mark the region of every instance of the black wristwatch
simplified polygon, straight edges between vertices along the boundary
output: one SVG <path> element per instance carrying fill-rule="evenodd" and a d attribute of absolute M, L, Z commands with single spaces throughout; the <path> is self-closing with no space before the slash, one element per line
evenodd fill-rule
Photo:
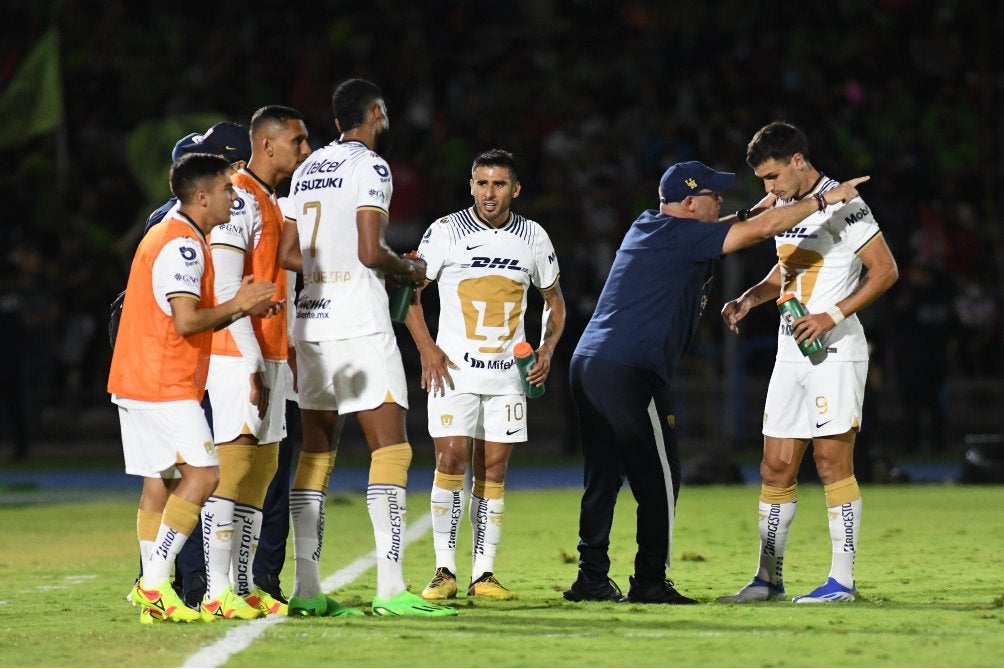
<path fill-rule="evenodd" d="M 752 215 L 752 211 L 749 209 L 740 209 L 735 212 L 735 216 L 737 217 L 739 221 L 745 221 L 749 219 Z"/>

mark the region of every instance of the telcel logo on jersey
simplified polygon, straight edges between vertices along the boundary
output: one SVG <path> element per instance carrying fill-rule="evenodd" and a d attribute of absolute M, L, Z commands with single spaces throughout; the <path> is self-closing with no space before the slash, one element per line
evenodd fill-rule
<path fill-rule="evenodd" d="M 521 267 L 520 268 L 518 259 L 498 258 L 494 258 L 475 256 L 472 259 L 470 264 L 463 264 L 462 267 L 486 268 L 519 271 L 527 271 Z"/>
<path fill-rule="evenodd" d="M 484 360 L 472 357 L 469 353 L 464 353 L 464 359 L 466 363 L 467 361 L 472 369 L 503 370 L 509 370 L 515 362 L 511 359 L 489 360 Z"/>
<path fill-rule="evenodd" d="M 302 175 L 305 176 L 317 173 L 331 173 L 336 171 L 346 160 L 336 161 L 331 161 L 327 159 L 323 159 L 310 165 L 303 170 Z"/>
<path fill-rule="evenodd" d="M 860 221 L 870 214 L 870 210 L 867 206 L 861 208 L 845 217 L 844 221 L 848 226 Z"/>

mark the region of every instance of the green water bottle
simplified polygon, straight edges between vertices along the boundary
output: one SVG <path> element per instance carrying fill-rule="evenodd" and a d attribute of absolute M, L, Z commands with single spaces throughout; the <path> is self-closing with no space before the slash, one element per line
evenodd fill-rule
<path fill-rule="evenodd" d="M 535 398 L 544 394 L 545 388 L 544 384 L 539 385 L 535 385 L 528 382 L 527 377 L 529 370 L 535 363 L 537 358 L 531 345 L 527 342 L 520 342 L 514 346 L 514 355 L 516 364 L 519 370 L 520 376 L 522 382 L 524 393 L 528 398 Z"/>
<path fill-rule="evenodd" d="M 794 321 L 808 313 L 805 308 L 796 297 L 795 293 L 782 293 L 776 302 L 781 316 L 789 328 L 789 332 L 794 336 L 792 329 Z M 823 350 L 823 345 L 818 337 L 812 344 L 805 340 L 798 344 L 798 348 L 804 356 L 809 356 Z"/>

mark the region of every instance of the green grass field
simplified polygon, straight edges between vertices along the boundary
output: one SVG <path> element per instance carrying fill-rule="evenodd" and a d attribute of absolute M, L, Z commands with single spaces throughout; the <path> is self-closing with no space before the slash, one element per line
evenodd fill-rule
<path fill-rule="evenodd" d="M 754 487 L 685 487 L 679 506 L 670 574 L 681 591 L 702 601 L 700 606 L 678 607 L 620 604 L 574 604 L 563 600 L 560 593 L 574 579 L 578 497 L 577 491 L 510 491 L 497 575 L 521 596 L 513 602 L 471 602 L 459 597 L 460 617 L 440 620 L 316 619 L 269 622 L 140 626 L 137 611 L 123 600 L 135 576 L 135 496 L 114 495 L 102 501 L 0 506 L 0 666 L 427 666 L 1004 666 L 1004 487 L 930 486 L 866 487 L 857 574 L 860 597 L 854 603 L 810 606 L 776 603 L 745 606 L 715 604 L 714 597 L 734 591 L 752 575 L 756 552 Z M 826 578 L 830 552 L 821 487 L 803 485 L 799 513 L 790 537 L 785 569 L 788 594 L 805 593 Z M 322 578 L 362 557 L 373 544 L 362 492 L 330 498 Z M 634 504 L 628 490 L 622 493 L 612 540 L 613 578 L 625 588 L 633 560 Z M 433 572 L 431 538 L 427 531 L 409 545 L 405 559 L 406 576 L 413 590 L 420 590 Z M 372 568 L 335 593 L 340 600 L 368 608 L 375 577 Z M 428 512 L 427 495 L 413 492 L 409 506 L 413 525 Z M 462 559 L 459 577 L 469 579 L 469 561 Z M 291 559 L 282 581 L 292 586 Z M 461 538 L 462 554 L 469 546 L 469 532 Z"/>

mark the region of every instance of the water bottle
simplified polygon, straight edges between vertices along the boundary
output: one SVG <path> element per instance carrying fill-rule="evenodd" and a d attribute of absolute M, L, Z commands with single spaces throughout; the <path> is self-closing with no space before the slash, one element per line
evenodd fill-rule
<path fill-rule="evenodd" d="M 389 291 L 389 305 L 390 315 L 393 321 L 403 323 L 406 318 L 413 300 L 417 285 L 404 279 L 400 279 L 399 285 Z"/>
<path fill-rule="evenodd" d="M 776 302 L 781 316 L 784 321 L 789 327 L 789 331 L 793 337 L 794 335 L 792 328 L 794 321 L 808 313 L 805 308 L 796 297 L 795 293 L 782 293 Z M 804 356 L 809 356 L 823 350 L 823 345 L 818 337 L 814 342 L 810 344 L 805 340 L 798 344 L 798 348 Z"/>
<path fill-rule="evenodd" d="M 531 345 L 527 342 L 520 342 L 514 346 L 514 352 L 515 362 L 518 368 L 523 387 L 524 393 L 528 398 L 535 398 L 544 394 L 545 390 L 545 385 L 535 385 L 528 382 L 527 377 L 530 368 L 532 368 L 537 359 L 536 355 Z"/>

